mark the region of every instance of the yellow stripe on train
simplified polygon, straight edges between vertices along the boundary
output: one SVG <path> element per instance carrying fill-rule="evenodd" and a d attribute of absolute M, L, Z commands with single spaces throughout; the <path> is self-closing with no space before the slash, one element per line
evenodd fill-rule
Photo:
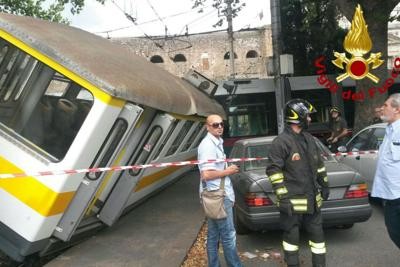
<path fill-rule="evenodd" d="M 7 192 L 43 216 L 47 217 L 63 213 L 67 208 L 75 193 L 74 191 L 59 193 L 54 191 L 33 177 L 23 177 L 19 178 L 14 178 L 0 179 L 0 188 Z M 134 191 L 137 192 L 157 182 L 166 176 L 185 166 L 172 166 L 144 177 L 139 181 Z M 0 165 L 3 173 L 23 173 L 24 171 L 20 169 L 2 157 L 0 157 Z"/>
<path fill-rule="evenodd" d="M 75 191 L 60 193 L 56 192 L 51 189 L 39 181 L 32 177 L 23 177 L 19 178 L 0 179 L 0 188 L 7 192 L 40 214 L 46 217 L 58 214 L 64 212 L 74 195 Z M 25 172 L 1 156 L 0 161 L 1 171 L 4 173 L 21 173 Z"/>

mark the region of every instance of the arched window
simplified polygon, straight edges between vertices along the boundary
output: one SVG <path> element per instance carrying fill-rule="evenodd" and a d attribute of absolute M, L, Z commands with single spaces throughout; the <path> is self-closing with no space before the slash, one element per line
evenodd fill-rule
<path fill-rule="evenodd" d="M 150 60 L 152 63 L 164 63 L 164 61 L 162 57 L 158 55 L 154 55 L 156 56 L 152 56 Z"/>
<path fill-rule="evenodd" d="M 226 60 L 230 59 L 230 52 L 226 52 L 224 56 L 224 60 Z M 234 59 L 237 59 L 237 55 L 238 54 L 234 53 Z"/>
<path fill-rule="evenodd" d="M 187 61 L 184 55 L 182 54 L 176 54 L 173 59 L 174 62 L 185 62 Z"/>
<path fill-rule="evenodd" d="M 247 58 L 256 58 L 258 57 L 258 53 L 254 50 L 251 50 L 247 52 L 246 57 Z"/>

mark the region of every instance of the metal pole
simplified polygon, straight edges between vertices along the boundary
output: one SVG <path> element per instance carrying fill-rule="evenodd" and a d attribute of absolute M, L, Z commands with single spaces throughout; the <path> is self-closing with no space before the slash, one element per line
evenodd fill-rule
<path fill-rule="evenodd" d="M 231 71 L 230 76 L 231 79 L 234 79 L 235 77 L 234 56 L 235 54 L 234 55 L 233 36 L 233 32 L 232 13 L 232 0 L 226 0 L 227 6 L 227 12 L 228 32 L 228 39 L 230 48 L 229 52 L 230 66 Z"/>
<path fill-rule="evenodd" d="M 275 73 L 274 81 L 275 85 L 276 106 L 277 116 L 278 132 L 282 132 L 284 128 L 283 110 L 285 106 L 286 100 L 285 92 L 283 90 L 282 79 L 280 71 L 280 56 L 282 52 L 281 37 L 281 28 L 280 9 L 280 5 L 279 0 L 270 0 L 271 16 L 272 43 L 273 47 L 273 57 Z"/>

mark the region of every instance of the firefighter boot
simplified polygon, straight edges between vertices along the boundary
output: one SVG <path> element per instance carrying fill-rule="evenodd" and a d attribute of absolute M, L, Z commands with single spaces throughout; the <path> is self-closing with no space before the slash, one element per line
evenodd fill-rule
<path fill-rule="evenodd" d="M 318 254 L 312 253 L 312 266 L 315 267 L 325 267 L 326 265 L 326 263 L 325 254 Z"/>
<path fill-rule="evenodd" d="M 299 258 L 298 251 L 292 252 L 294 251 L 284 251 L 284 255 L 285 261 L 286 262 L 288 267 L 299 267 Z"/>

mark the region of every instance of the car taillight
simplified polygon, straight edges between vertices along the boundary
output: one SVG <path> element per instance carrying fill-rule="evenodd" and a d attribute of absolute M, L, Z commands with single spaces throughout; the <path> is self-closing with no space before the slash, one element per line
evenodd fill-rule
<path fill-rule="evenodd" d="M 366 197 L 368 196 L 367 185 L 364 183 L 360 184 L 355 184 L 350 186 L 346 192 L 344 198 L 361 198 Z"/>
<path fill-rule="evenodd" d="M 245 203 L 250 207 L 269 206 L 273 204 L 273 203 L 270 198 L 269 198 L 263 193 L 248 193 L 245 197 Z"/>

